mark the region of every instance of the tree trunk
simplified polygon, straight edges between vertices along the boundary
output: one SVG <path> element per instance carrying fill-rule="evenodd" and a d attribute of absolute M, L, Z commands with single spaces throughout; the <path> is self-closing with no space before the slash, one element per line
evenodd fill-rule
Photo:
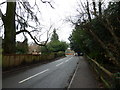
<path fill-rule="evenodd" d="M 112 63 L 118 66 L 120 65 L 119 63 L 113 55 L 109 50 L 108 48 L 104 43 L 92 30 L 88 29 L 87 31 L 89 31 L 94 38 L 94 40 L 96 40 L 106 52 L 107 54 L 107 56 L 111 58 Z"/>
<path fill-rule="evenodd" d="M 94 10 L 93 14 L 97 17 L 96 6 L 96 4 L 94 0 L 93 1 L 93 10 Z"/>
<path fill-rule="evenodd" d="M 6 54 L 11 54 L 15 53 L 16 48 L 15 50 L 16 45 L 15 47 L 16 43 L 16 39 L 15 41 L 16 37 L 16 33 L 15 22 L 15 14 L 16 6 L 16 2 L 8 2 L 7 0 L 7 6 L 5 20 L 3 20 L 5 32 L 4 30 L 4 36 L 5 34 L 4 39 L 4 43 L 3 47 L 5 55 Z"/>
<path fill-rule="evenodd" d="M 99 0 L 99 15 L 101 18 L 102 12 L 102 6 L 101 8 L 102 4 Z"/>
<path fill-rule="evenodd" d="M 89 21 L 91 22 L 91 17 L 89 7 L 89 2 L 87 2 L 87 12 Z"/>

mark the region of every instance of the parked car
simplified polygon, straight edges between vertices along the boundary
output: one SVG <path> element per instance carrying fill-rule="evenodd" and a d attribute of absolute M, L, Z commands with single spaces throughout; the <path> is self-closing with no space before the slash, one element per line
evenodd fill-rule
<path fill-rule="evenodd" d="M 73 55 L 77 56 L 81 56 L 85 55 L 81 52 L 82 53 L 76 53 Z"/>
<path fill-rule="evenodd" d="M 81 56 L 85 55 L 81 52 L 77 54 L 79 55 L 77 56 Z"/>
<path fill-rule="evenodd" d="M 78 56 L 78 54 L 76 53 L 74 53 L 74 56 Z"/>
<path fill-rule="evenodd" d="M 80 52 L 80 56 L 83 56 L 85 54 L 81 53 Z"/>

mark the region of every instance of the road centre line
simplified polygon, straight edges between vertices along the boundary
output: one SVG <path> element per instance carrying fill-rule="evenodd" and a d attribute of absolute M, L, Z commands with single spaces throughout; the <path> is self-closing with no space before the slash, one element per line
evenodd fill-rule
<path fill-rule="evenodd" d="M 40 72 L 27 78 L 18 82 L 18 83 L 22 83 L 31 79 L 39 75 L 48 71 L 50 70 L 48 69 L 45 70 Z M 55 66 L 59 66 L 63 64 L 64 62 L 63 62 L 60 63 Z M 73 57 L 69 58 L 68 60 L 64 61 L 67 62 Z"/>
<path fill-rule="evenodd" d="M 55 66 L 59 66 L 63 64 L 64 62 L 63 62 L 60 63 Z M 67 62 L 73 57 L 69 58 L 68 60 L 64 61 Z"/>
<path fill-rule="evenodd" d="M 64 61 L 66 62 L 70 61 L 68 60 Z"/>
<path fill-rule="evenodd" d="M 37 76 L 50 70 L 48 69 L 45 70 L 40 72 L 36 74 L 25 79 L 20 81 L 20 82 L 17 83 L 22 83 L 28 80 L 32 79 L 32 78 Z"/>
<path fill-rule="evenodd" d="M 59 66 L 63 64 L 65 62 L 62 62 L 58 64 L 55 66 Z"/>
<path fill-rule="evenodd" d="M 64 62 L 68 62 L 72 57 L 67 60 Z"/>
<path fill-rule="evenodd" d="M 64 62 L 67 62 L 71 59 L 69 59 Z"/>

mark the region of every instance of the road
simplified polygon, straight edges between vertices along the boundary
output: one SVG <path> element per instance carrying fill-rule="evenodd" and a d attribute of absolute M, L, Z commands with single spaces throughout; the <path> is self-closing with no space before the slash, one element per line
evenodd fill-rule
<path fill-rule="evenodd" d="M 72 56 L 68 56 L 66 57 L 49 63 L 34 67 L 21 70 L 10 74 L 3 77 L 3 83 L 2 81 L 3 87 L 4 88 L 64 88 L 68 86 L 70 78 L 72 75 L 77 65 L 77 64 L 82 57 Z"/>

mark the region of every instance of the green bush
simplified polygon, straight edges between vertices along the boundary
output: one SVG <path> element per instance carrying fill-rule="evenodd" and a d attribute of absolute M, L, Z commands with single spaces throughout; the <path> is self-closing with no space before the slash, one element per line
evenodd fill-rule
<path fill-rule="evenodd" d="M 63 56 L 65 56 L 65 52 L 61 51 L 60 51 L 57 53 L 58 57 Z"/>

